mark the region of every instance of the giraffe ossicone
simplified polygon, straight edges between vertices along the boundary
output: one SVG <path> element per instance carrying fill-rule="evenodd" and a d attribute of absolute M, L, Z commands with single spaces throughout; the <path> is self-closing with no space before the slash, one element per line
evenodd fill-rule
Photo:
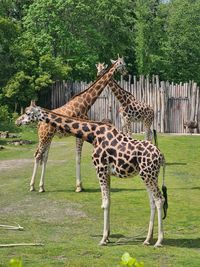
<path fill-rule="evenodd" d="M 162 210 L 164 207 L 164 217 L 166 217 L 167 211 L 167 192 L 165 189 L 165 199 L 158 186 L 158 177 L 161 165 L 163 168 L 163 184 L 164 182 L 164 174 L 165 162 L 164 157 L 158 148 L 148 141 L 143 141 L 135 140 L 118 131 L 114 125 L 100 122 L 86 120 L 79 118 L 74 118 L 60 115 L 50 111 L 34 105 L 32 105 L 25 109 L 25 113 L 16 120 L 17 125 L 27 124 L 36 121 L 42 121 L 54 127 L 59 132 L 63 134 L 67 133 L 88 142 L 94 146 L 92 157 L 93 163 L 95 167 L 101 190 L 102 198 L 102 207 L 104 211 L 104 219 L 103 236 L 100 245 L 106 245 L 110 234 L 110 176 L 113 175 L 122 178 L 139 174 L 146 186 L 149 196 L 151 209 L 148 233 L 144 244 L 148 245 L 152 241 L 155 215 L 155 211 L 157 208 L 158 218 L 158 239 L 155 245 L 157 247 L 161 246 L 164 237 L 162 221 Z"/>

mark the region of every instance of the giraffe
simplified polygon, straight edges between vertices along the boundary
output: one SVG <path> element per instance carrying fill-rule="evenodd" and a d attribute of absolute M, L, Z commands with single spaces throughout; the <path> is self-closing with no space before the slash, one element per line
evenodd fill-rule
<path fill-rule="evenodd" d="M 92 160 L 95 167 L 101 190 L 102 200 L 102 207 L 104 211 L 104 217 L 103 236 L 100 245 L 105 245 L 109 242 L 110 228 L 110 176 L 113 175 L 123 178 L 133 175 L 139 174 L 146 186 L 149 195 L 151 211 L 148 232 L 146 239 L 143 243 L 148 246 L 152 240 L 153 236 L 154 221 L 156 208 L 157 208 L 158 218 L 158 239 L 154 246 L 157 247 L 161 246 L 164 237 L 162 221 L 162 207 L 164 211 L 164 219 L 167 214 L 167 189 L 164 184 L 165 162 L 163 154 L 159 150 L 159 149 L 150 142 L 145 140 L 141 141 L 132 139 L 116 129 L 114 125 L 105 123 L 87 120 L 75 117 L 71 117 L 63 116 L 37 106 L 33 102 L 28 108 L 27 106 L 24 114 L 15 121 L 18 126 L 36 121 L 42 121 L 51 125 L 58 131 L 64 134 L 70 134 L 92 144 L 93 146 Z M 158 186 L 158 179 L 159 171 L 161 166 L 163 166 L 163 179 L 162 194 Z"/>
<path fill-rule="evenodd" d="M 72 116 L 78 117 L 87 118 L 87 113 L 107 84 L 108 81 L 114 73 L 114 72 L 118 70 L 123 72 L 125 67 L 124 58 L 117 57 L 119 58 L 115 61 L 111 60 L 112 64 L 108 71 L 102 75 L 90 86 L 84 91 L 76 95 L 68 102 L 64 105 L 52 111 L 62 115 Z M 35 191 L 35 180 L 38 167 L 40 162 L 42 166 L 42 169 L 39 186 L 39 192 L 45 192 L 44 181 L 46 166 L 48 158 L 48 155 L 52 139 L 55 134 L 55 127 L 52 126 L 43 122 L 39 122 L 38 131 L 39 142 L 38 146 L 34 155 L 35 158 L 33 171 L 30 184 L 30 191 Z M 81 169 L 81 156 L 83 141 L 80 139 L 76 139 L 76 192 L 82 192 Z"/>
<path fill-rule="evenodd" d="M 109 88 L 111 89 L 115 96 L 119 101 L 121 105 L 119 109 L 119 114 L 121 119 L 122 125 L 122 131 L 126 134 L 131 137 L 132 135 L 131 126 L 131 122 L 143 122 L 145 130 L 145 139 L 151 141 L 152 141 L 152 135 L 151 126 L 153 122 L 154 118 L 154 112 L 153 108 L 148 105 L 147 104 L 136 99 L 133 94 L 123 89 L 114 79 L 110 79 L 108 83 Z M 98 63 L 97 65 L 96 63 L 97 72 L 97 76 L 103 74 L 107 67 L 108 66 L 103 63 Z M 155 144 L 157 144 L 157 142 L 156 133 L 154 129 L 154 134 Z"/>

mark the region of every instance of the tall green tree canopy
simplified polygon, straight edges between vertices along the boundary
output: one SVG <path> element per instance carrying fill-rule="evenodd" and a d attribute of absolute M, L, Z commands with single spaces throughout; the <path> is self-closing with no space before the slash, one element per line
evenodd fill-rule
<path fill-rule="evenodd" d="M 168 63 L 166 71 L 166 78 L 171 79 L 177 81 L 184 81 L 193 80 L 200 83 L 200 22 L 200 1 L 196 0 L 174 0 L 170 5 L 169 10 L 169 14 L 167 20 L 167 40 L 165 50 L 166 48 L 166 59 Z"/>
<path fill-rule="evenodd" d="M 111 57 L 116 57 L 117 53 L 126 53 L 132 49 L 134 52 L 133 46 L 130 45 L 133 39 L 133 35 L 129 29 L 132 24 L 133 8 L 134 1 L 120 0 L 121 1 L 111 0 L 70 0 L 66 1 L 60 0 L 36 0 L 29 8 L 27 15 L 25 16 L 23 25 L 25 30 L 25 36 L 28 36 L 27 41 L 34 43 L 40 54 L 50 52 L 54 57 L 61 56 L 72 68 L 72 75 L 73 79 L 91 79 L 91 74 L 94 75 L 95 71 L 93 67 L 98 60 L 107 60 Z"/>
<path fill-rule="evenodd" d="M 96 76 L 95 64 L 99 61 L 109 64 L 111 58 L 115 59 L 118 53 L 125 56 L 126 63 L 130 74 L 159 74 L 162 79 L 168 79 L 178 81 L 194 80 L 200 83 L 200 52 L 199 48 L 200 38 L 200 1 L 195 0 L 104 0 L 14 0 L 0 1 L 0 106 L 6 104 L 12 111 L 16 106 L 16 102 L 21 106 L 25 106 L 33 96 L 37 98 L 39 92 L 43 92 L 49 89 L 55 80 L 93 80 Z"/>

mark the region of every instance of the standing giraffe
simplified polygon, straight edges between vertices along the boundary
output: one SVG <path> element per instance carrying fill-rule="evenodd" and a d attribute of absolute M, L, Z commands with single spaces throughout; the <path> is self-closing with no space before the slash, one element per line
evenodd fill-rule
<path fill-rule="evenodd" d="M 158 239 L 155 245 L 155 247 L 161 246 L 164 236 L 162 222 L 162 207 L 164 210 L 164 218 L 166 217 L 167 209 L 167 189 L 164 185 L 164 170 L 165 162 L 164 157 L 160 152 L 158 148 L 148 141 L 143 141 L 135 140 L 118 131 L 113 124 L 105 124 L 101 122 L 90 121 L 79 118 L 71 118 L 66 116 L 62 116 L 53 112 L 40 108 L 33 103 L 25 109 L 25 114 L 20 117 L 16 121 L 16 125 L 27 124 L 34 121 L 42 121 L 49 124 L 58 131 L 64 134 L 70 134 L 92 144 L 94 148 L 92 156 L 93 161 L 99 181 L 102 195 L 102 207 L 104 210 L 104 220 L 103 237 L 99 245 L 105 245 L 107 244 L 110 232 L 110 175 L 114 175 L 123 178 L 133 175 L 139 174 L 146 186 L 149 196 L 151 209 L 149 227 L 147 237 L 143 244 L 149 245 L 153 237 L 153 231 L 155 214 L 155 210 L 157 207 L 158 219 Z M 158 186 L 158 177 L 161 164 L 163 167 L 163 196 Z"/>
<path fill-rule="evenodd" d="M 112 61 L 112 66 L 93 83 L 89 88 L 73 97 L 71 100 L 64 105 L 58 108 L 53 110 L 55 112 L 59 114 L 68 116 L 72 117 L 76 117 L 87 118 L 87 114 L 89 110 L 103 90 L 112 76 L 117 69 L 123 71 L 125 67 L 124 59 L 119 57 L 116 61 Z M 39 192 L 44 192 L 44 181 L 46 166 L 48 158 L 49 149 L 51 144 L 52 139 L 55 134 L 55 128 L 51 125 L 40 121 L 38 129 L 39 142 L 38 146 L 34 155 L 35 159 L 33 172 L 30 184 L 30 191 L 34 191 L 35 189 L 34 185 L 39 162 L 41 162 L 42 168 L 41 176 L 39 186 Z M 83 141 L 80 139 L 76 139 L 76 192 L 82 192 L 81 171 L 81 156 Z"/>
<path fill-rule="evenodd" d="M 108 83 L 109 88 L 111 89 L 115 96 L 119 101 L 121 105 L 120 109 L 119 110 L 119 114 L 121 118 L 122 126 L 122 131 L 126 134 L 131 137 L 132 135 L 131 126 L 131 122 L 143 122 L 145 130 L 145 139 L 151 141 L 152 141 L 152 135 L 151 126 L 153 122 L 154 118 L 154 110 L 148 105 L 147 104 L 136 99 L 133 94 L 130 93 L 123 89 L 115 80 L 111 79 L 110 79 Z M 102 75 L 108 66 L 103 63 L 99 63 L 97 64 L 96 65 L 97 71 L 97 75 Z M 155 142 L 157 145 L 156 137 L 156 133 L 154 129 L 154 134 Z"/>

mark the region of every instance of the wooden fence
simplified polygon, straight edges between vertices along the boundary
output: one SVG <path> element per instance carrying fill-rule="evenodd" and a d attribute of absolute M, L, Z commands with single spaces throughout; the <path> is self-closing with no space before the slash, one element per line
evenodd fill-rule
<path fill-rule="evenodd" d="M 183 128 L 186 121 L 196 121 L 198 124 L 198 128 L 194 131 L 198 133 L 200 132 L 200 90 L 196 83 L 192 82 L 176 84 L 168 82 L 160 81 L 158 76 L 152 76 L 151 78 L 142 76 L 141 75 L 138 81 L 135 76 L 133 77 L 129 76 L 129 80 L 126 81 L 121 78 L 120 85 L 126 90 L 130 92 L 138 99 L 145 102 L 154 108 L 155 116 L 153 128 L 162 133 L 184 133 L 188 130 Z M 118 129 L 121 129 L 121 123 L 118 111 L 120 106 L 118 101 L 114 96 L 110 89 L 106 87 L 89 112 L 89 117 L 93 120 L 102 120 L 103 118 L 107 118 L 111 119 Z M 53 109 L 65 104 L 65 103 L 69 101 L 72 96 L 86 89 L 90 85 L 85 82 L 74 82 L 72 83 L 64 81 L 62 82 L 57 82 L 52 86 L 51 93 L 43 97 L 43 106 Z M 139 133 L 144 131 L 142 123 L 133 123 L 133 132 Z"/>

